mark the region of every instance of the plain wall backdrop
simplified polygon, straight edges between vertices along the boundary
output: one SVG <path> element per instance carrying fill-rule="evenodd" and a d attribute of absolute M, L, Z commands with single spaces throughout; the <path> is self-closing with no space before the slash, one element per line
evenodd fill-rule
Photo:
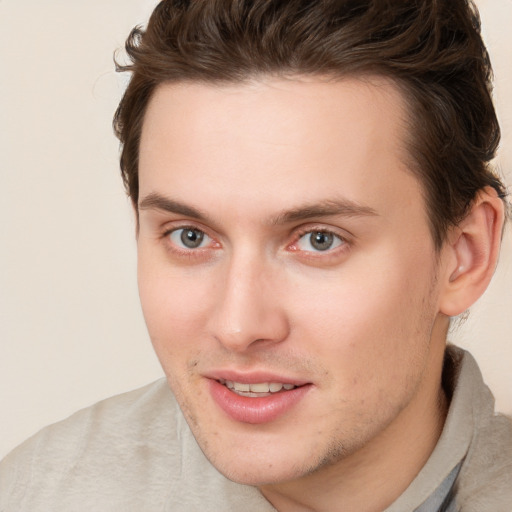
<path fill-rule="evenodd" d="M 134 224 L 129 203 L 125 196 L 118 169 L 118 143 L 112 133 L 111 119 L 127 78 L 116 75 L 112 58 L 114 50 L 122 47 L 132 25 L 144 23 L 155 2 L 151 0 L 91 0 L 82 3 L 65 0 L 0 0 L 0 457 L 35 431 L 107 396 L 138 387 L 162 375 L 145 329 L 137 296 Z M 449 337 L 475 354 L 485 378 L 495 395 L 499 409 L 512 415 L 512 229 L 508 226 L 501 261 L 493 283 L 481 301 L 471 310 L 470 319 Z M 496 73 L 495 97 L 503 131 L 502 146 L 497 163 L 512 184 L 512 66 L 510 61 L 512 0 L 479 0 L 485 35 Z"/>

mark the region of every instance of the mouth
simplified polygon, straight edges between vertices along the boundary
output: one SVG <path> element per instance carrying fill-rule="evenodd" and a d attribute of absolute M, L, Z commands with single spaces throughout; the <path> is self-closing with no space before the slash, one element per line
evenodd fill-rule
<path fill-rule="evenodd" d="M 217 381 L 237 395 L 247 397 L 265 397 L 286 391 L 290 391 L 300 386 L 287 383 L 272 382 L 250 383 L 244 383 L 221 379 Z"/>
<path fill-rule="evenodd" d="M 281 382 L 276 376 L 268 375 L 246 375 L 237 379 L 238 374 L 212 377 L 208 378 L 210 394 L 214 401 L 228 417 L 238 423 L 255 424 L 270 423 L 284 415 L 292 412 L 313 388 L 312 384 L 308 382 Z"/>

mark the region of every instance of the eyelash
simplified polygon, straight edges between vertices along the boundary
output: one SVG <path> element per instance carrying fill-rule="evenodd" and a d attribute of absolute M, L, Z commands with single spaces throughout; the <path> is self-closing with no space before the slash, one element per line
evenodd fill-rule
<path fill-rule="evenodd" d="M 350 244 L 346 237 L 333 230 L 318 226 L 305 226 L 294 233 L 294 241 L 286 246 L 286 250 L 296 253 L 302 253 L 304 258 L 315 260 L 320 258 L 325 259 L 338 256 L 349 249 Z M 221 247 L 220 243 L 215 241 L 215 237 L 211 236 L 205 228 L 188 224 L 175 226 L 162 232 L 162 239 L 166 240 L 167 250 L 170 252 L 186 258 L 204 258 L 207 250 Z M 175 243 L 170 240 L 171 235 L 181 230 L 188 230 L 199 231 L 209 238 L 214 242 L 213 246 L 208 245 L 204 247 L 192 248 L 184 248 L 178 247 Z M 307 235 L 311 235 L 315 233 L 321 233 L 332 236 L 341 243 L 332 248 L 329 248 L 324 251 L 320 250 L 314 251 L 303 250 L 297 247 L 300 240 Z"/>
<path fill-rule="evenodd" d="M 350 245 L 349 241 L 346 236 L 342 235 L 335 230 L 326 228 L 322 226 L 309 226 L 301 228 L 295 235 L 295 241 L 287 247 L 293 252 L 297 251 L 297 252 L 301 251 L 307 259 L 311 259 L 335 257 L 349 249 Z M 315 233 L 320 233 L 332 236 L 340 242 L 336 247 L 329 248 L 324 251 L 319 250 L 313 251 L 302 250 L 297 247 L 298 242 L 307 235 L 311 235 Z"/>
<path fill-rule="evenodd" d="M 192 259 L 197 258 L 205 258 L 205 251 L 212 248 L 216 249 L 221 245 L 217 242 L 215 242 L 215 238 L 209 234 L 203 227 L 196 226 L 189 224 L 182 225 L 178 225 L 166 230 L 162 233 L 161 238 L 166 242 L 166 249 L 171 253 L 179 256 L 180 257 Z M 213 248 L 208 246 L 195 248 L 182 248 L 177 246 L 176 243 L 172 242 L 170 238 L 172 234 L 181 230 L 199 231 L 209 238 L 214 244 Z"/>

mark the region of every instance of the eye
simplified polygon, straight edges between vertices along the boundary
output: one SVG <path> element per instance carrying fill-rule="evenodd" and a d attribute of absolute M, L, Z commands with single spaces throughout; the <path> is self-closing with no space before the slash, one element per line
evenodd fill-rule
<path fill-rule="evenodd" d="M 304 251 L 315 252 L 324 252 L 335 248 L 343 244 L 345 240 L 331 232 L 318 230 L 309 232 L 300 237 L 296 244 L 297 248 Z"/>
<path fill-rule="evenodd" d="M 211 242 L 211 238 L 199 229 L 188 227 L 173 230 L 169 234 L 169 238 L 173 244 L 180 248 L 193 249 L 197 249 L 209 244 Z"/>

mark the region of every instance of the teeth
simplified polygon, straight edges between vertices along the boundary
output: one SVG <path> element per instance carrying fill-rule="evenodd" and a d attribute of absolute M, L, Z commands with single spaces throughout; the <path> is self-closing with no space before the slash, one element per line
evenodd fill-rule
<path fill-rule="evenodd" d="M 250 384 L 250 390 L 251 392 L 262 393 L 266 393 L 270 392 L 270 385 L 267 383 L 258 383 L 256 384 Z"/>
<path fill-rule="evenodd" d="M 255 396 L 254 393 L 269 394 L 278 392 L 282 390 L 293 390 L 296 386 L 292 384 L 286 384 L 271 382 L 273 383 L 253 383 L 255 384 L 240 383 L 232 381 L 222 381 L 223 384 L 230 389 L 240 394 L 249 394 L 246 396 Z"/>
<path fill-rule="evenodd" d="M 249 384 L 241 383 L 234 382 L 234 389 L 237 391 L 245 392 L 249 392 L 250 390 L 250 386 Z"/>

